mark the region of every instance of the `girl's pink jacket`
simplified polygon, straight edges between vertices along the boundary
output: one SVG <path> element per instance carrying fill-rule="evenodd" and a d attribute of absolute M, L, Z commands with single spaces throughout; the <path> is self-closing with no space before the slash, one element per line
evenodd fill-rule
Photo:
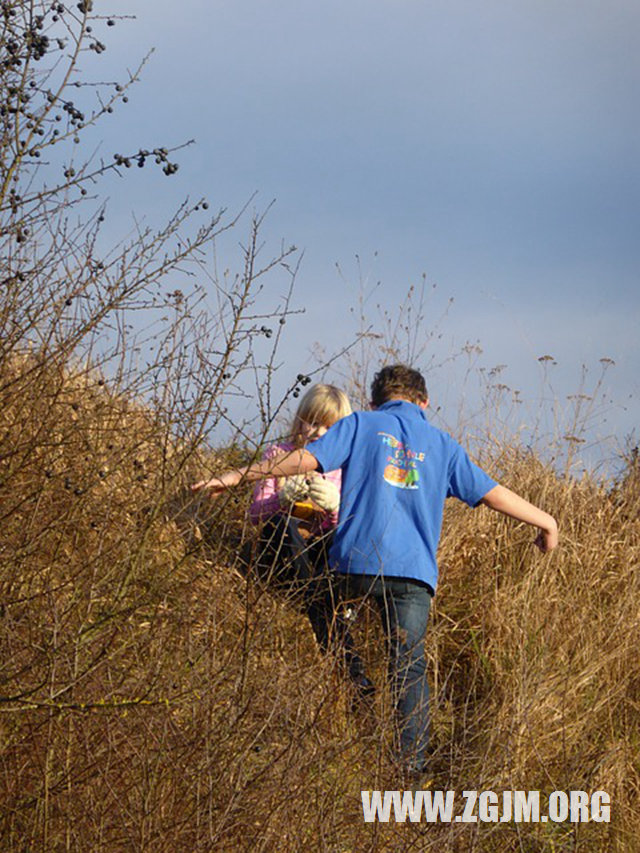
<path fill-rule="evenodd" d="M 249 519 L 253 524 L 257 524 L 270 516 L 280 513 L 285 513 L 279 501 L 278 494 L 280 486 L 276 477 L 260 480 L 254 489 L 252 502 L 249 511 Z M 292 443 L 286 442 L 269 445 L 263 456 L 263 460 L 271 459 L 284 451 L 291 451 L 296 448 Z M 320 524 L 321 530 L 325 532 L 332 529 L 337 525 L 338 517 L 338 512 L 326 513 Z M 327 480 L 331 482 L 340 490 L 341 484 L 341 473 L 339 469 L 321 475 L 316 472 L 313 476 L 322 476 Z"/>

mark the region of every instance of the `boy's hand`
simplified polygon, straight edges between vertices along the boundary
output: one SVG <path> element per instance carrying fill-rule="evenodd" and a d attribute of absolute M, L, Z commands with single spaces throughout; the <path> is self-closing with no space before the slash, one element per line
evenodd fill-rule
<path fill-rule="evenodd" d="M 558 545 L 558 534 L 557 525 L 553 528 L 548 530 L 540 530 L 534 542 L 534 543 L 543 553 L 547 553 L 553 550 Z"/>
<path fill-rule="evenodd" d="M 555 519 L 550 515 L 505 487 L 497 484 L 482 499 L 482 503 L 497 511 L 538 528 L 539 532 L 534 541 L 535 545 L 545 554 L 551 551 L 558 545 L 558 528 Z"/>
<path fill-rule="evenodd" d="M 217 497 L 228 488 L 236 485 L 240 482 L 241 476 L 240 472 L 236 470 L 229 470 L 216 477 L 193 484 L 190 487 L 193 492 L 207 489 L 210 493 L 211 497 Z"/>
<path fill-rule="evenodd" d="M 340 501 L 340 493 L 337 487 L 331 482 L 320 476 L 316 476 L 311 478 L 308 489 L 309 496 L 324 512 L 333 513 L 339 509 Z"/>

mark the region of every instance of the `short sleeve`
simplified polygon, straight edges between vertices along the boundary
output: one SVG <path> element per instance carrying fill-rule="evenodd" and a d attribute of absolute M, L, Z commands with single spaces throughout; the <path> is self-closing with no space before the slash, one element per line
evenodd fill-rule
<path fill-rule="evenodd" d="M 464 449 L 454 442 L 454 448 L 450 458 L 447 497 L 455 497 L 471 506 L 476 506 L 489 491 L 497 485 L 495 481 L 479 467 L 472 462 Z"/>
<path fill-rule="evenodd" d="M 307 445 L 305 449 L 315 457 L 322 473 L 342 468 L 350 456 L 354 438 L 357 428 L 357 417 L 355 413 L 336 422 L 322 437 Z"/>

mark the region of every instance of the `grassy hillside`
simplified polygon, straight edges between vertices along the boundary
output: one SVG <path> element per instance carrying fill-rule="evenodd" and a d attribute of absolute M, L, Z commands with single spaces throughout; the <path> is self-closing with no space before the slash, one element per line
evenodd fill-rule
<path fill-rule="evenodd" d="M 473 789 L 606 790 L 612 798 L 612 823 L 365 824 L 359 791 L 401 787 L 387 758 L 389 697 L 383 689 L 372 713 L 352 708 L 352 698 L 331 665 L 318 654 L 308 625 L 295 606 L 234 567 L 245 497 L 190 506 L 185 487 L 203 465 L 188 440 L 176 445 L 160 415 L 113 391 L 97 374 L 26 357 L 5 360 L 0 379 L 0 849 L 10 851 L 404 851 L 634 851 L 640 832 L 640 666 L 638 662 L 640 591 L 638 578 L 640 481 L 634 457 L 617 487 L 607 489 L 590 479 L 564 481 L 532 455 L 502 444 L 484 464 L 505 483 L 558 516 L 563 544 L 552 556 L 542 557 L 531 545 L 531 531 L 482 509 L 448 506 L 441 549 L 442 583 L 432 611 L 428 646 L 430 681 L 433 687 L 434 789 Z M 385 681 L 381 633 L 374 613 L 362 613 L 356 635 L 377 683 Z"/>

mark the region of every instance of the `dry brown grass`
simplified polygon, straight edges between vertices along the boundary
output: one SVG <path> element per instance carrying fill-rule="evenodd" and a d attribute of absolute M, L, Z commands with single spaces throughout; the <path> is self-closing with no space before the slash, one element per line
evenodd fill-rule
<path fill-rule="evenodd" d="M 180 495 L 201 464 L 192 446 L 174 444 L 162 419 L 104 385 L 94 373 L 42 366 L 25 356 L 4 363 L 0 407 L 1 496 L 0 643 L 0 838 L 6 851 L 369 851 L 634 851 L 640 831 L 640 667 L 638 663 L 639 542 L 637 467 L 631 458 L 627 476 L 612 492 L 586 477 L 580 482 L 561 479 L 532 455 L 503 445 L 494 461 L 486 461 L 505 483 L 558 516 L 563 542 L 555 554 L 543 558 L 532 548 L 530 531 L 483 509 L 472 512 L 459 505 L 448 506 L 441 552 L 442 582 L 433 610 L 428 642 L 435 746 L 433 789 L 607 790 L 613 802 L 611 824 L 363 824 L 359 790 L 402 787 L 386 757 L 388 696 L 383 690 L 373 714 L 353 713 L 348 693 L 329 661 L 319 657 L 308 625 L 292 605 L 241 576 L 232 565 L 236 536 L 241 533 L 241 502 L 191 512 Z M 384 678 L 379 627 L 373 615 L 364 614 L 357 635 L 378 683 Z"/>

